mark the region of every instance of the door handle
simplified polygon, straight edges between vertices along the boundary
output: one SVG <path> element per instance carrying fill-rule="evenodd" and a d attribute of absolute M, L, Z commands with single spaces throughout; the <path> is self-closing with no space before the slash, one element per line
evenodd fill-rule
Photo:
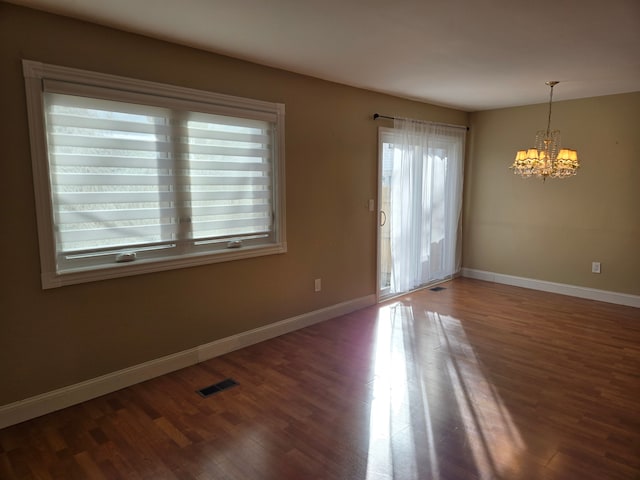
<path fill-rule="evenodd" d="M 387 220 L 387 217 L 385 212 L 383 211 L 385 210 L 381 210 L 380 213 L 381 214 L 380 217 L 381 222 L 380 225 L 381 227 L 385 225 Z"/>

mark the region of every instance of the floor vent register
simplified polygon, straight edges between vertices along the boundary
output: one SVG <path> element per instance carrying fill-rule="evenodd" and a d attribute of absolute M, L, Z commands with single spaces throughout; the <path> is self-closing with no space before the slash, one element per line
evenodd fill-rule
<path fill-rule="evenodd" d="M 240 384 L 231 378 L 229 378 L 209 386 L 201 389 L 197 391 L 202 397 L 208 397 L 226 390 L 236 386 Z"/>

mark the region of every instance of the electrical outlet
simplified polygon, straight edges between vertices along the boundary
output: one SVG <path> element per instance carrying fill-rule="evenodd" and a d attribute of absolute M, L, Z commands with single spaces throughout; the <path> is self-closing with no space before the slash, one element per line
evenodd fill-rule
<path fill-rule="evenodd" d="M 315 283 L 314 288 L 315 292 L 320 292 L 322 287 L 321 283 L 321 279 L 319 278 L 317 279 L 315 279 Z"/>
<path fill-rule="evenodd" d="M 592 273 L 597 273 L 597 274 L 601 273 L 601 266 L 600 262 L 592 262 Z"/>

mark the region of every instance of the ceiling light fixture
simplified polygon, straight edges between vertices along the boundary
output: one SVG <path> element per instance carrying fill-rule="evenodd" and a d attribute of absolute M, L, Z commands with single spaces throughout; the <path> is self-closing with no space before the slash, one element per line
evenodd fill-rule
<path fill-rule="evenodd" d="M 523 178 L 536 177 L 544 180 L 548 177 L 555 178 L 565 178 L 575 175 L 579 166 L 577 151 L 572 149 L 561 148 L 560 130 L 550 131 L 553 88 L 559 81 L 550 81 L 544 83 L 550 87 L 549 109 L 547 129 L 536 132 L 535 147 L 518 151 L 511 167 L 514 174 L 522 176 Z"/>

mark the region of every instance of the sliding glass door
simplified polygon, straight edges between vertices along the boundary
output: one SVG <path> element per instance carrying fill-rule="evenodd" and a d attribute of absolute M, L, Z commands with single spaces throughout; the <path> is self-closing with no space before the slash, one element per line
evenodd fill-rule
<path fill-rule="evenodd" d="M 381 128 L 379 138 L 379 195 L 380 215 L 379 240 L 379 297 L 383 298 L 403 293 L 450 277 L 459 270 L 460 262 L 457 245 L 461 206 L 465 129 L 436 125 L 412 121 L 407 125 L 396 122 L 396 129 Z"/>

